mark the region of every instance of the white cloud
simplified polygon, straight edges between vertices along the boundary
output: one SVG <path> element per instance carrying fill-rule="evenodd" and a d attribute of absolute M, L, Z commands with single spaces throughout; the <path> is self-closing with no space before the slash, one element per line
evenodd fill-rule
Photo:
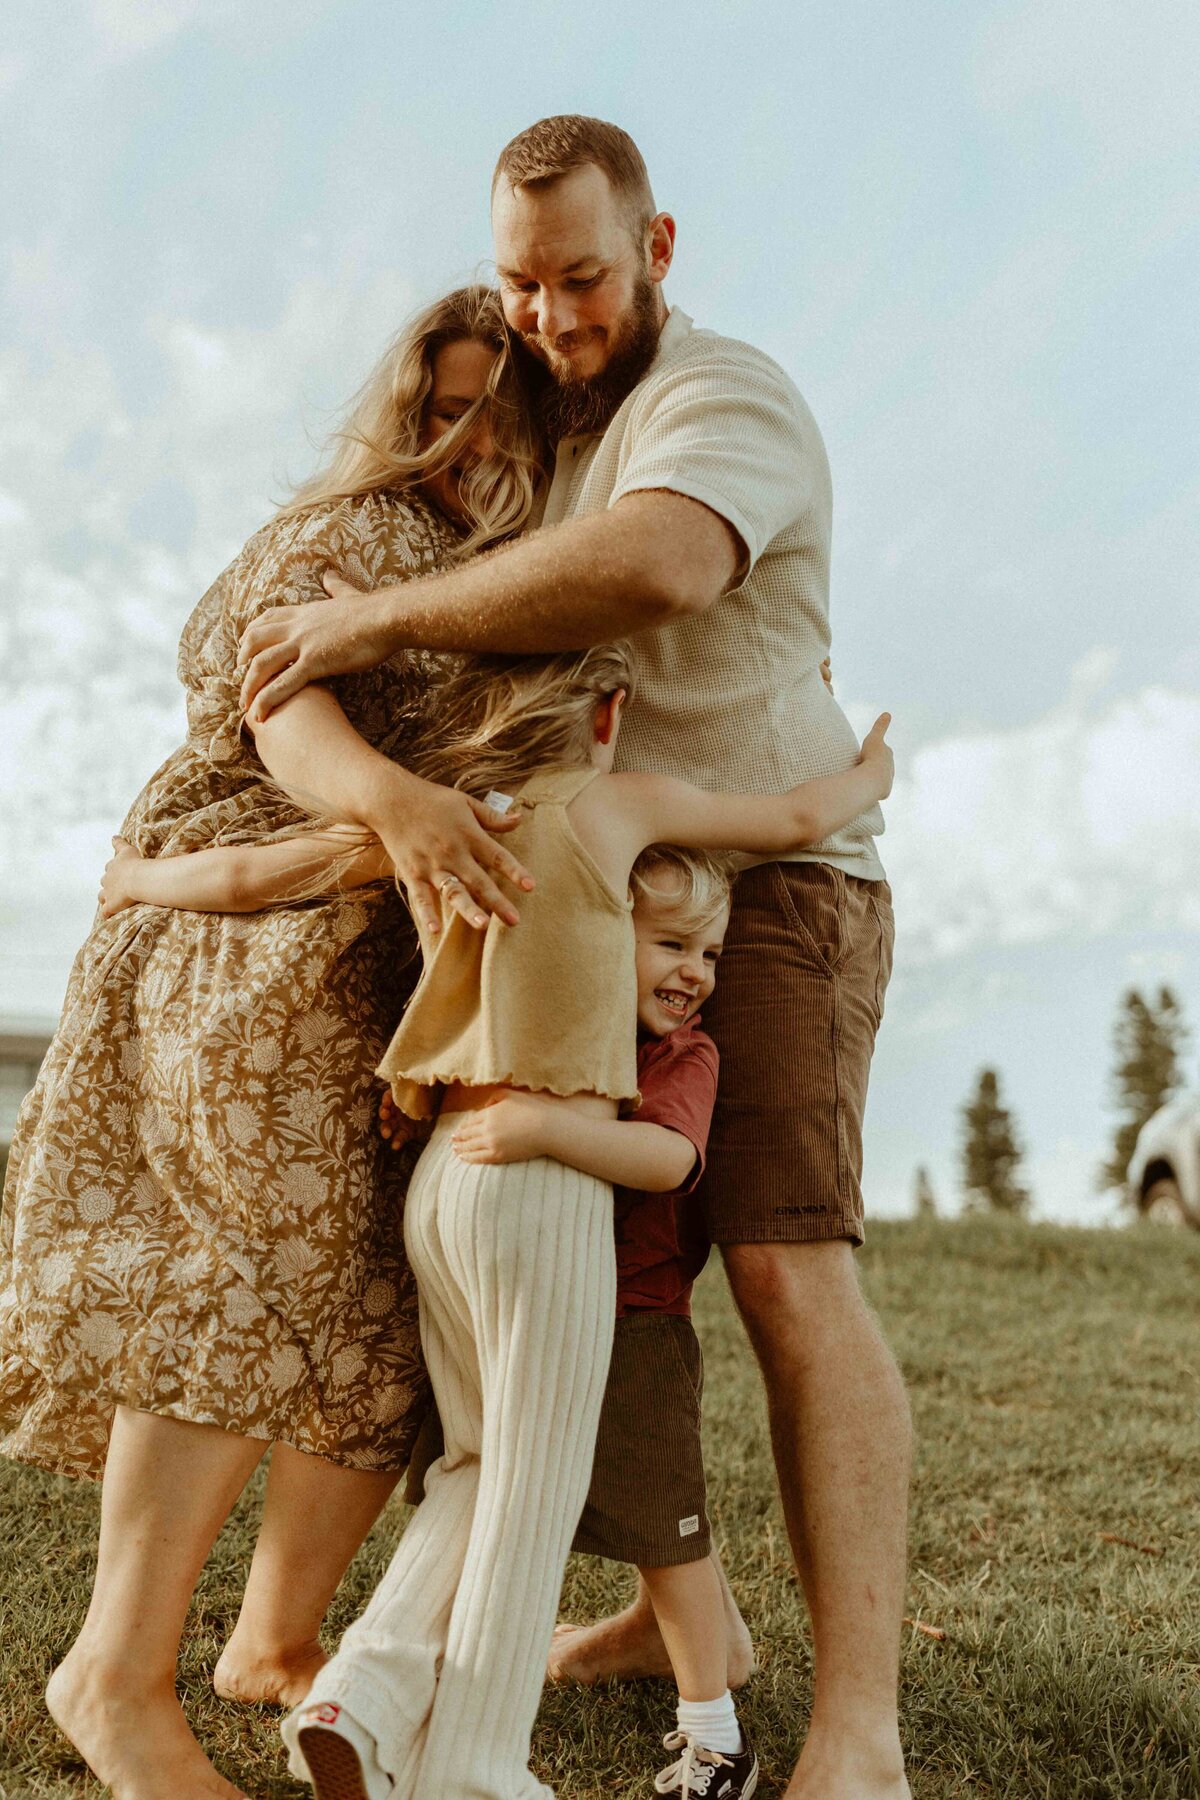
<path fill-rule="evenodd" d="M 1200 695 L 1157 686 L 1103 700 L 1097 691 L 1113 668 L 1107 655 L 1094 653 L 1077 666 L 1068 697 L 1047 716 L 1012 730 L 960 734 L 921 746 L 902 769 L 890 802 L 884 852 L 896 892 L 906 958 L 917 963 L 961 954 L 977 947 L 1106 934 L 1129 926 L 1200 932 L 1200 811 L 1196 799 L 1200 751 Z"/>

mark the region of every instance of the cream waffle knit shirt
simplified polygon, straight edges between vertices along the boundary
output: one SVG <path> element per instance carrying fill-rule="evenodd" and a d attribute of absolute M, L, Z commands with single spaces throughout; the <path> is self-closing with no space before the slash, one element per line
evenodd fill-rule
<path fill-rule="evenodd" d="M 695 327 L 688 315 L 673 307 L 665 323 L 656 360 L 603 433 L 562 440 L 541 523 L 548 525 L 601 511 L 633 492 L 663 488 L 700 501 L 730 523 L 746 550 L 739 583 L 703 613 L 636 636 L 638 686 L 619 737 L 616 767 L 670 774 L 709 789 L 776 793 L 800 781 L 845 770 L 858 758 L 858 740 L 819 673 L 830 644 L 828 613 L 831 489 L 827 457 L 818 428 L 800 393 L 773 360 L 747 344 Z M 877 805 L 831 837 L 785 859 L 824 862 L 867 880 L 884 877 L 874 841 L 884 825 Z"/>

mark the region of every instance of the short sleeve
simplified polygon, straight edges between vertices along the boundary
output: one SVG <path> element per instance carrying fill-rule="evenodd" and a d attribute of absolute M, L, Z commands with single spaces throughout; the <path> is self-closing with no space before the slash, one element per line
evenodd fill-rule
<path fill-rule="evenodd" d="M 742 580 L 774 538 L 805 515 L 828 476 L 825 452 L 815 425 L 788 378 L 768 358 L 746 347 L 744 358 L 725 353 L 703 361 L 685 361 L 649 378 L 631 426 L 632 446 L 608 504 L 638 490 L 665 489 L 696 499 L 725 519 L 741 539 L 748 557 Z"/>
<path fill-rule="evenodd" d="M 717 1092 L 719 1059 L 715 1044 L 704 1034 L 696 1031 L 679 1055 L 649 1066 L 640 1077 L 642 1101 L 635 1120 L 640 1123 L 652 1123 L 680 1133 L 693 1144 L 697 1158 L 687 1179 L 677 1191 L 683 1195 L 692 1192 L 704 1172 L 708 1136 Z"/>
<path fill-rule="evenodd" d="M 438 544 L 427 520 L 369 500 L 343 502 L 273 521 L 256 534 L 202 598 L 185 626 L 180 645 L 178 675 L 186 690 L 190 744 L 211 762 L 229 765 L 243 760 L 248 768 L 261 773 L 259 758 L 242 732 L 238 654 L 241 635 L 255 618 L 274 607 L 323 600 L 322 573 L 331 565 L 357 586 L 367 589 L 437 566 Z"/>

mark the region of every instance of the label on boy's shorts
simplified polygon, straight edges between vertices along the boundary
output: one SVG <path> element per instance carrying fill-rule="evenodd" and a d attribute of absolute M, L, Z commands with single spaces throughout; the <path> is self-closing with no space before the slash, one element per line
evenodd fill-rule
<path fill-rule="evenodd" d="M 679 1536 L 684 1537 L 696 1534 L 700 1528 L 700 1523 L 698 1515 L 691 1515 L 679 1521 Z"/>

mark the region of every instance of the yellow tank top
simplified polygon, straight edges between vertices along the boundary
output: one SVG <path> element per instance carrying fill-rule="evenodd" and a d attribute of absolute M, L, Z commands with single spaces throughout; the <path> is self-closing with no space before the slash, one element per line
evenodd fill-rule
<path fill-rule="evenodd" d="M 471 1085 L 504 1084 L 562 1095 L 588 1093 L 623 1101 L 637 1098 L 636 1057 L 637 996 L 631 898 L 616 893 L 575 833 L 565 807 L 600 771 L 563 767 L 537 773 L 520 788 L 521 823 L 501 840 L 535 877 L 535 891 L 519 895 L 520 924 L 510 929 L 493 916 L 485 930 L 474 929 L 444 901 L 442 931 L 421 946 L 426 961 L 421 979 L 377 1072 L 391 1083 L 399 1107 L 413 1118 L 429 1117 L 438 1110 L 439 1088 L 452 1081 Z"/>

